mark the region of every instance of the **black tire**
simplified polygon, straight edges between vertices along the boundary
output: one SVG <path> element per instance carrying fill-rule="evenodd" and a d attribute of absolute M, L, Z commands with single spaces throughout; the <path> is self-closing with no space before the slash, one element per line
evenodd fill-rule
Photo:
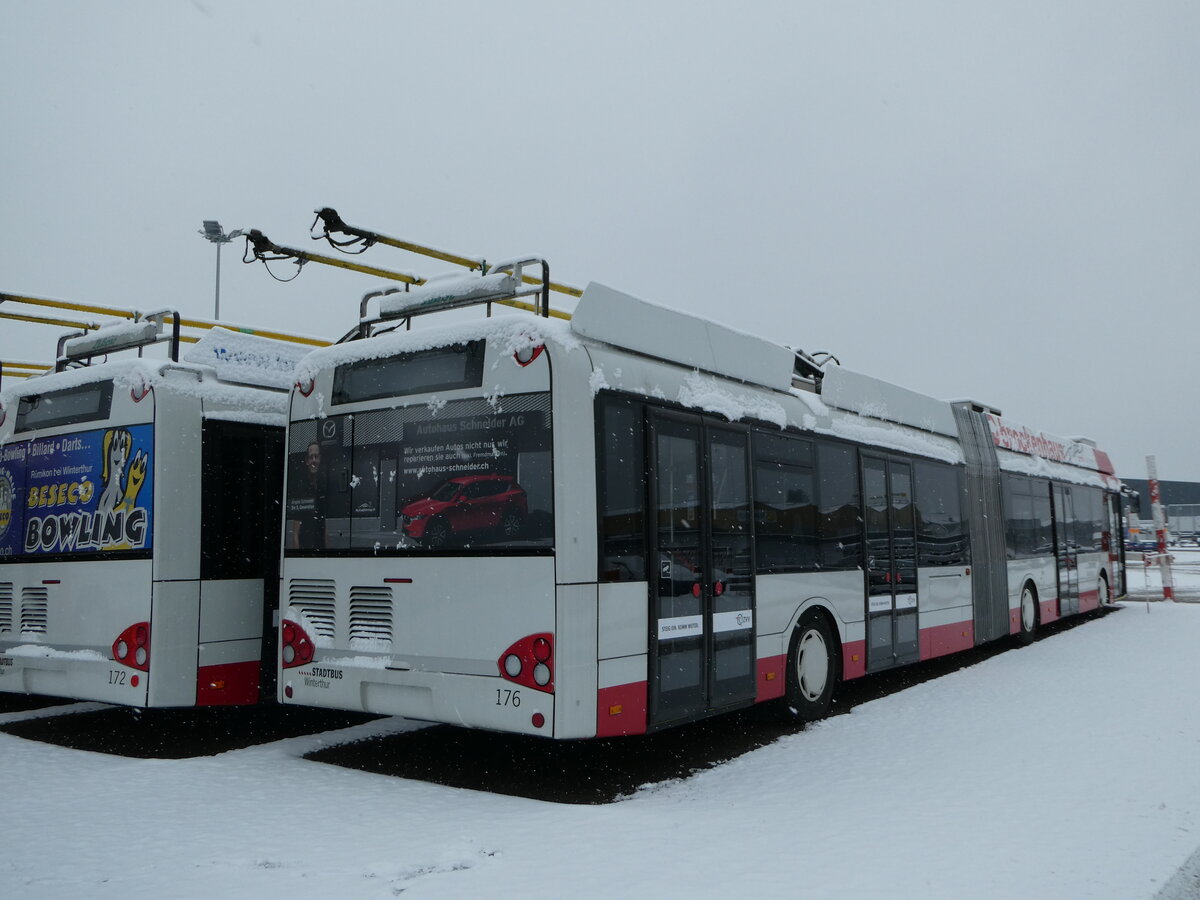
<path fill-rule="evenodd" d="M 1098 608 L 1102 609 L 1108 606 L 1112 603 L 1110 586 L 1106 572 L 1101 572 L 1098 588 L 1099 592 L 1098 604 Z"/>
<path fill-rule="evenodd" d="M 1035 638 L 1040 622 L 1040 609 L 1036 587 L 1030 582 L 1026 582 L 1022 588 L 1020 605 L 1018 610 L 1020 626 L 1017 637 L 1018 642 L 1022 644 L 1030 644 Z"/>
<path fill-rule="evenodd" d="M 424 535 L 424 546 L 429 549 L 441 549 L 447 546 L 450 540 L 451 530 L 447 521 L 442 518 L 435 518 L 428 523 Z"/>
<path fill-rule="evenodd" d="M 804 723 L 820 720 L 827 714 L 836 688 L 840 669 L 840 646 L 826 616 L 811 610 L 803 616 L 793 635 L 788 652 L 785 703 L 789 714 L 794 720 Z"/>

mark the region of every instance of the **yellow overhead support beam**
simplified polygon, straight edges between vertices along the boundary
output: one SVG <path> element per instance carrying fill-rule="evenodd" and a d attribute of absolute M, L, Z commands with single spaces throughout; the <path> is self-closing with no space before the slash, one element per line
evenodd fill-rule
<path fill-rule="evenodd" d="M 6 301 L 54 309 L 84 312 L 130 319 L 137 319 L 142 314 L 137 311 L 104 306 L 5 293 L 0 293 L 0 304 Z M 271 339 L 320 347 L 329 345 L 331 341 L 264 329 L 235 325 L 209 320 L 180 318 L 181 326 L 202 329 L 222 327 L 232 331 Z M 94 330 L 101 327 L 101 323 L 37 316 L 19 313 L 0 312 L 0 318 L 4 318 L 43 324 L 64 326 Z M 183 337 L 185 341 L 194 342 L 199 339 Z"/>
<path fill-rule="evenodd" d="M 0 292 L 0 303 L 7 301 L 56 309 L 133 319 L 138 316 L 135 311 L 90 304 L 77 303 L 72 301 L 62 301 L 18 295 Z M 87 327 L 98 327 L 93 325 Z"/>
<path fill-rule="evenodd" d="M 0 311 L 0 318 L 33 323 L 93 330 L 100 327 L 98 323 L 49 317 L 38 316 L 19 313 L 12 313 Z"/>

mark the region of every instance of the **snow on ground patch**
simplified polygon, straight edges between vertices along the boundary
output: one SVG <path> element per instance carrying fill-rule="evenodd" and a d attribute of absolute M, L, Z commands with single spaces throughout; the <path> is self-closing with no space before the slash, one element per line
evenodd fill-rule
<path fill-rule="evenodd" d="M 42 898 L 146 896 L 252 898 L 301 895 L 346 898 L 515 896 L 535 891 L 545 897 L 800 896 L 818 898 L 1153 898 L 1200 845 L 1200 709 L 1194 688 L 1200 681 L 1200 605 L 1133 602 L 1120 611 L 875 701 L 686 779 L 645 788 L 628 800 L 604 806 L 569 806 L 382 776 L 307 761 L 303 754 L 322 746 L 419 725 L 388 718 L 340 732 L 303 736 L 207 758 L 136 760 L 68 750 L 0 734 L 5 780 L 2 804 L 10 818 L 1 870 L 14 896 Z"/>

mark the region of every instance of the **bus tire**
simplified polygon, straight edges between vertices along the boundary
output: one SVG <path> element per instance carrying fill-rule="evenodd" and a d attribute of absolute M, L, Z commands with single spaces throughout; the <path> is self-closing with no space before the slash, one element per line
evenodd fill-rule
<path fill-rule="evenodd" d="M 828 620 L 822 613 L 812 610 L 802 617 L 793 634 L 788 653 L 785 704 L 791 718 L 802 723 L 812 722 L 823 718 L 828 712 L 837 682 L 840 649 Z"/>
<path fill-rule="evenodd" d="M 1022 644 L 1029 644 L 1034 640 L 1040 621 L 1040 610 L 1036 588 L 1031 582 L 1026 582 L 1022 588 L 1019 612 L 1020 620 L 1020 629 L 1018 633 L 1018 641 Z"/>
<path fill-rule="evenodd" d="M 1103 608 L 1111 604 L 1111 597 L 1107 573 L 1103 571 L 1100 574 L 1098 586 L 1098 608 Z"/>

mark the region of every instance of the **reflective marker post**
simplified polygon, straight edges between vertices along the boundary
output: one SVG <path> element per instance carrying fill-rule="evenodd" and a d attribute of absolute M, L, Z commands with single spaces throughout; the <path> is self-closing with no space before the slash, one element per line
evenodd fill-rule
<path fill-rule="evenodd" d="M 1152 511 L 1156 534 L 1158 551 L 1158 559 L 1162 581 L 1164 600 L 1174 600 L 1173 580 L 1170 565 L 1170 559 L 1167 549 L 1166 524 L 1165 515 L 1161 502 L 1155 457 L 1151 455 L 1146 457 Z"/>

